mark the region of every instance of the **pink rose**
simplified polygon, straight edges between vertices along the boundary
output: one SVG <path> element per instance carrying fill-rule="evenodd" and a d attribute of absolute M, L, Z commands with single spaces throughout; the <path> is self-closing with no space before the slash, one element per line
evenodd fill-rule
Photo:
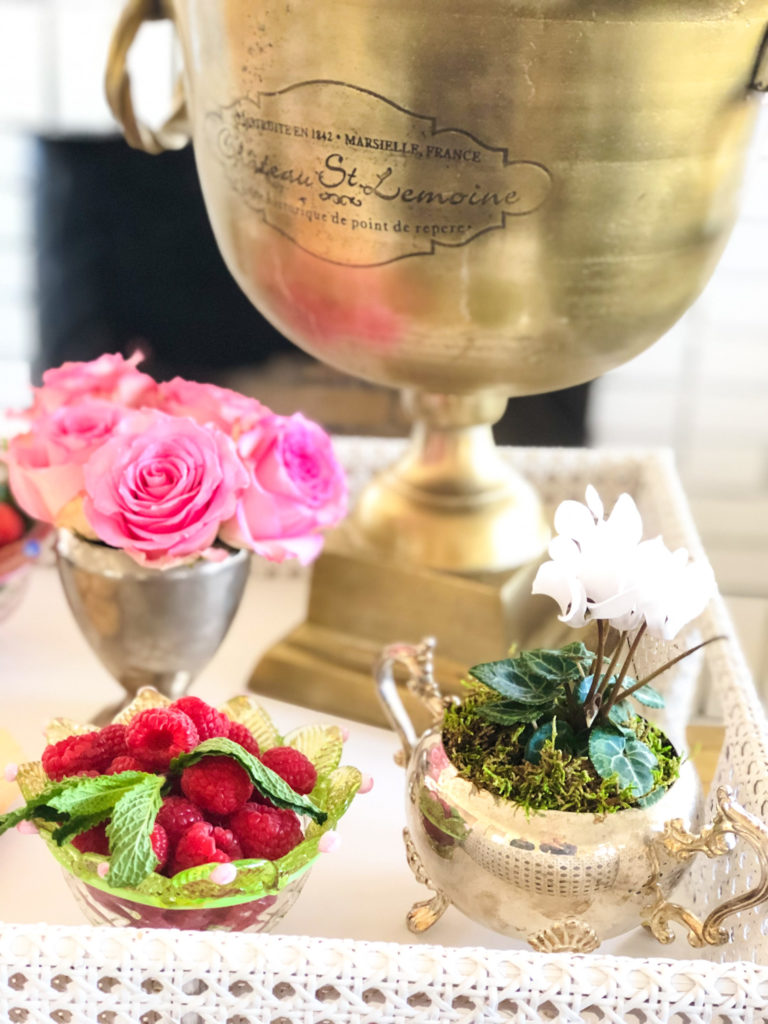
<path fill-rule="evenodd" d="M 318 425 L 300 414 L 284 417 L 272 414 L 238 440 L 238 451 L 249 472 L 250 484 L 238 502 L 236 515 L 222 527 L 221 539 L 235 547 L 246 547 L 276 562 L 295 556 L 305 565 L 318 555 L 323 543 L 322 529 L 335 525 L 346 514 L 347 494 L 345 475 L 333 452 L 330 438 Z"/>
<path fill-rule="evenodd" d="M 202 425 L 212 423 L 234 438 L 251 429 L 264 417 L 271 414 L 269 409 L 257 401 L 232 390 L 214 385 L 188 381 L 176 376 L 173 380 L 159 384 L 153 404 L 163 411 L 172 415 L 190 417 Z"/>
<path fill-rule="evenodd" d="M 121 407 L 102 401 L 86 400 L 74 405 L 64 406 L 36 421 L 32 432 L 16 436 L 10 441 L 7 456 L 10 486 L 17 501 L 27 514 L 44 522 L 55 523 L 61 510 L 84 490 L 83 466 L 94 451 L 108 440 L 125 414 Z"/>
<path fill-rule="evenodd" d="M 126 416 L 112 438 L 93 454 L 85 466 L 85 515 L 98 537 L 113 547 L 122 548 L 138 562 L 163 569 L 191 557 L 204 555 L 216 538 L 221 522 L 233 516 L 238 498 L 249 481 L 231 439 L 216 428 L 204 428 L 188 418 L 173 417 L 156 410 L 145 410 Z"/>
<path fill-rule="evenodd" d="M 105 354 L 92 361 L 84 362 L 66 362 L 59 367 L 47 370 L 43 375 L 43 387 L 33 389 L 33 407 L 27 414 L 34 417 L 49 413 L 60 407 L 87 398 L 99 398 L 130 408 L 136 408 L 149 403 L 156 388 L 156 382 L 150 376 L 137 370 L 136 366 L 144 357 L 138 352 L 126 361 L 121 354 Z"/>

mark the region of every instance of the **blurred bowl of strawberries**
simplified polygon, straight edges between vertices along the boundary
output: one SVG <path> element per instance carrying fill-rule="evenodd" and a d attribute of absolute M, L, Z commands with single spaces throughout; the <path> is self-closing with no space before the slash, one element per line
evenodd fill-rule
<path fill-rule="evenodd" d="M 41 761 L 19 766 L 17 781 L 26 805 L 0 817 L 0 834 L 12 827 L 38 832 L 59 864 L 88 922 L 99 925 L 259 932 L 273 927 L 294 904 L 317 857 L 333 852 L 341 841 L 336 827 L 365 779 L 357 768 L 340 765 L 344 735 L 338 726 L 310 725 L 281 736 L 265 711 L 250 696 L 237 696 L 218 709 L 192 695 L 171 702 L 154 690 L 144 688 L 113 723 L 100 729 L 57 718 L 49 725 Z"/>
<path fill-rule="evenodd" d="M 28 583 L 30 571 L 40 555 L 43 544 L 51 533 L 51 526 L 30 519 L 18 506 L 12 496 L 6 480 L 4 467 L 0 464 L 0 621 L 8 617 L 20 604 Z"/>

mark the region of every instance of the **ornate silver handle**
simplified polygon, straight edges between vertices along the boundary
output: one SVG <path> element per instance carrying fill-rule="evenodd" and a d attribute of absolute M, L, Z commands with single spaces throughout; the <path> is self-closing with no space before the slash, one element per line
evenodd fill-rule
<path fill-rule="evenodd" d="M 136 116 L 132 100 L 130 76 L 127 69 L 127 55 L 141 26 L 146 21 L 163 20 L 171 16 L 164 0 L 129 0 L 122 13 L 111 40 L 105 77 L 105 90 L 110 109 L 122 128 L 126 140 L 132 147 L 154 155 L 167 150 L 182 149 L 190 139 L 185 98 L 179 84 L 173 111 L 161 128 L 154 130 L 141 122 Z"/>
<path fill-rule="evenodd" d="M 666 822 L 663 833 L 654 840 L 649 851 L 655 872 L 648 886 L 654 887 L 657 898 L 646 914 L 644 922 L 661 943 L 673 942 L 674 935 L 669 926 L 670 921 L 677 921 L 688 927 L 688 941 L 692 946 L 719 945 L 730 941 L 729 929 L 723 927 L 723 921 L 731 915 L 751 908 L 768 899 L 768 827 L 734 800 L 731 787 L 720 787 L 717 791 L 718 812 L 711 825 L 705 826 L 699 834 L 686 831 L 680 818 Z M 735 837 L 743 838 L 754 850 L 757 856 L 761 874 L 758 884 L 745 893 L 727 900 L 713 910 L 703 922 L 684 907 L 665 898 L 658 883 L 660 875 L 660 855 L 668 854 L 678 861 L 685 861 L 700 851 L 711 858 L 731 852 Z"/>
<path fill-rule="evenodd" d="M 434 638 L 426 638 L 418 645 L 398 643 L 386 647 L 382 652 L 374 668 L 374 674 L 380 699 L 391 726 L 398 736 L 402 744 L 405 761 L 409 758 L 419 738 L 399 695 L 393 669 L 398 663 L 408 670 L 407 690 L 423 701 L 433 715 L 435 723 L 439 722 L 444 712 L 445 703 L 434 677 Z"/>

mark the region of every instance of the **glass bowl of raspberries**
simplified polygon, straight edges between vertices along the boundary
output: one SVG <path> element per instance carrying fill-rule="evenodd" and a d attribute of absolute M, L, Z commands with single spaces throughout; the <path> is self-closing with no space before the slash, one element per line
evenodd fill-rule
<path fill-rule="evenodd" d="M 42 543 L 52 530 L 49 526 L 32 520 L 20 510 L 12 497 L 0 466 L 0 621 L 6 618 L 18 607 L 27 585 L 30 570 L 40 554 Z"/>
<path fill-rule="evenodd" d="M 144 689 L 113 723 L 100 729 L 58 719 L 50 724 L 41 761 L 19 766 L 17 780 L 26 804 L 0 818 L 0 833 L 14 826 L 38 831 L 64 870 L 66 879 L 89 923 L 101 925 L 260 932 L 274 926 L 295 902 L 315 859 L 338 845 L 337 825 L 364 781 L 357 768 L 340 765 L 343 736 L 340 726 L 308 726 L 281 736 L 264 710 L 249 696 L 234 697 L 218 710 L 198 697 L 186 696 L 172 702 L 154 690 Z"/>

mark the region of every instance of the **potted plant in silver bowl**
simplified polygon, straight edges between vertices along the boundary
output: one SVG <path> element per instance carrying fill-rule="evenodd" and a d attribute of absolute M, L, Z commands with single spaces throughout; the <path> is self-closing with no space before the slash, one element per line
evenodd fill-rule
<path fill-rule="evenodd" d="M 735 834 L 744 837 L 757 852 L 764 878 L 768 880 L 768 828 L 739 807 L 729 790 L 718 791 L 719 810 L 712 824 L 704 826 L 697 774 L 660 723 L 646 716 L 665 707 L 663 695 L 650 683 L 715 637 L 664 657 L 652 668 L 636 673 L 643 647 L 670 641 L 705 608 L 715 586 L 710 566 L 689 560 L 686 549 L 668 550 L 660 537 L 642 540 L 642 520 L 631 496 L 622 495 L 607 518 L 596 490 L 588 488 L 585 504 L 568 500 L 557 507 L 550 559 L 539 568 L 532 591 L 553 597 L 560 606 L 560 620 L 573 628 L 592 627 L 594 651 L 580 640 L 555 649 L 527 651 L 470 668 L 464 700 L 443 699 L 432 673 L 433 641 L 386 648 L 377 667 L 377 682 L 384 707 L 404 746 L 408 778 L 406 846 L 410 867 L 435 896 L 413 907 L 407 921 L 414 932 L 430 927 L 451 903 L 476 920 L 501 933 L 527 940 L 533 948 L 546 951 L 592 951 L 604 940 L 644 922 L 662 942 L 673 941 L 670 920 L 685 923 L 692 945 L 728 941 L 724 919 L 767 898 L 765 883 L 716 909 L 703 922 L 669 899 L 695 851 L 712 856 L 728 853 Z M 434 713 L 434 725 L 418 738 L 395 689 L 393 667 L 397 662 L 408 667 L 408 686 Z"/>

